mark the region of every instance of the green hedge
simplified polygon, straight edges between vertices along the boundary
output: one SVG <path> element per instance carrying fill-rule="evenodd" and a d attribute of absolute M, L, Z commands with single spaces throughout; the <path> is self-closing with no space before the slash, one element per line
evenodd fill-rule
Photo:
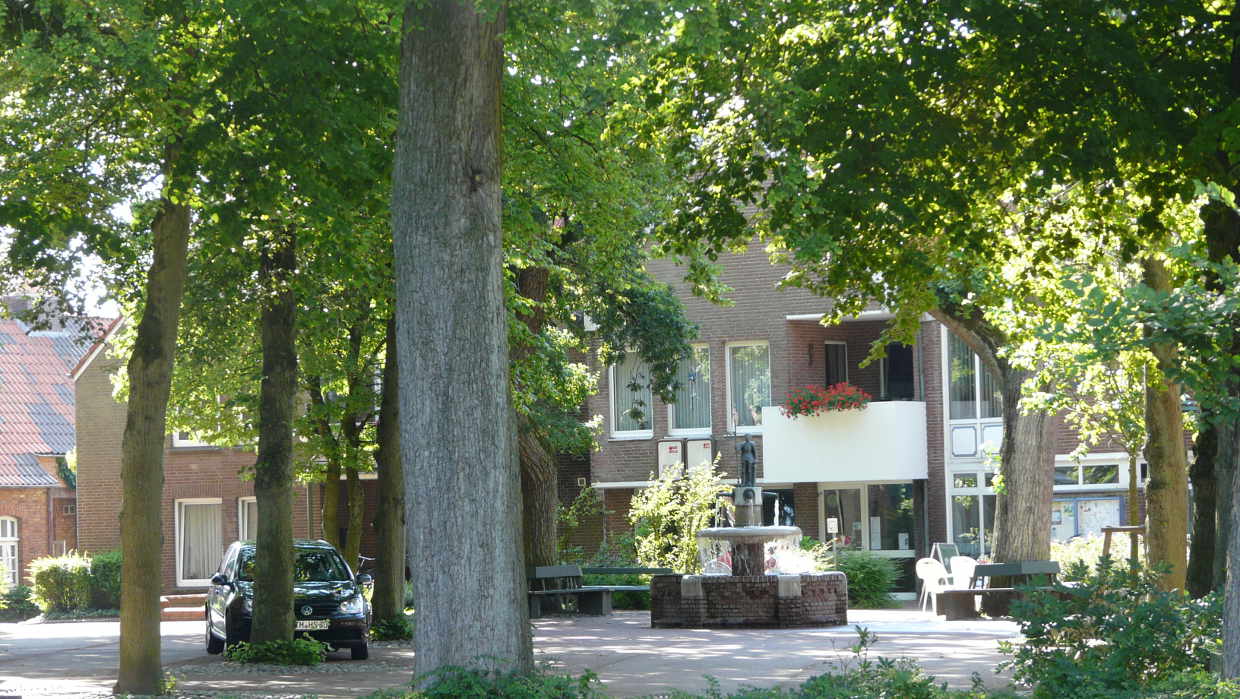
<path fill-rule="evenodd" d="M 90 559 L 74 552 L 63 556 L 39 558 L 33 561 L 27 569 L 32 582 L 35 600 L 44 611 L 64 612 L 88 608 L 91 602 L 92 582 L 90 571 Z"/>
<path fill-rule="evenodd" d="M 864 550 L 845 550 L 837 552 L 836 561 L 837 569 L 845 573 L 848 580 L 848 594 L 850 606 L 856 608 L 883 608 L 893 606 L 894 602 L 890 594 L 898 576 L 898 569 L 893 561 Z"/>
<path fill-rule="evenodd" d="M 108 610 L 119 609 L 121 594 L 121 575 L 122 559 L 120 550 L 114 550 L 96 554 L 91 557 L 90 571 L 91 579 L 91 607 L 95 609 Z"/>

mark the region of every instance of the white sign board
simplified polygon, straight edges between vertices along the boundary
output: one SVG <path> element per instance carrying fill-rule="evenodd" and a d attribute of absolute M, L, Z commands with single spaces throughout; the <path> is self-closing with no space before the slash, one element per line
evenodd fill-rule
<path fill-rule="evenodd" d="M 839 522 L 838 518 L 827 518 L 827 533 L 834 535 L 839 533 Z"/>
<path fill-rule="evenodd" d="M 682 442 L 679 440 L 666 440 L 658 442 L 658 475 L 661 477 L 668 468 L 679 468 L 683 461 L 683 453 Z"/>
<path fill-rule="evenodd" d="M 714 458 L 712 440 L 708 439 L 691 439 L 686 441 L 685 462 L 690 468 L 695 468 L 707 464 L 712 464 Z"/>

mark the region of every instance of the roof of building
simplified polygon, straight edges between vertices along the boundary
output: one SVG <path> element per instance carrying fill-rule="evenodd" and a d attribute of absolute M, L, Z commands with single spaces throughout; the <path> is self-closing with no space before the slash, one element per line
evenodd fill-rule
<path fill-rule="evenodd" d="M 98 319 L 71 319 L 60 320 L 53 329 L 35 329 L 18 320 L 0 318 L 0 487 L 44 487 L 61 485 L 60 481 L 41 467 L 35 455 L 61 455 L 72 449 L 75 443 L 74 422 L 74 385 L 69 373 L 93 343 L 92 337 L 98 333 Z"/>

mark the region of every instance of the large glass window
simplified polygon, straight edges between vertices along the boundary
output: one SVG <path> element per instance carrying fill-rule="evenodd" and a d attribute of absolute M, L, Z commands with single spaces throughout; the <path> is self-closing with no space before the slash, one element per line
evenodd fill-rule
<path fill-rule="evenodd" d="M 18 521 L 13 517 L 0 517 L 0 571 L 6 576 L 0 579 L 1 587 L 8 588 L 18 584 L 20 575 Z"/>
<path fill-rule="evenodd" d="M 178 585 L 206 585 L 219 565 L 224 548 L 222 538 L 221 500 L 217 499 L 176 500 L 176 538 Z"/>
<path fill-rule="evenodd" d="M 675 403 L 669 408 L 670 424 L 672 431 L 699 432 L 709 432 L 711 428 L 711 377 L 710 352 L 706 345 L 694 346 L 690 357 L 681 360 L 677 370 L 676 381 L 679 387 L 675 393 Z"/>
<path fill-rule="evenodd" d="M 611 368 L 611 384 L 613 433 L 650 433 L 652 429 L 651 409 L 652 399 L 649 371 L 647 366 L 636 353 L 628 352 L 624 359 Z"/>
<path fill-rule="evenodd" d="M 840 342 L 828 342 L 825 346 L 825 364 L 826 368 L 825 385 L 829 386 L 848 381 L 847 348 L 847 344 Z"/>
<path fill-rule="evenodd" d="M 772 405 L 769 347 L 766 343 L 732 345 L 728 347 L 728 384 L 730 429 L 757 426 L 762 424 L 761 408 Z"/>
<path fill-rule="evenodd" d="M 871 550 L 904 551 L 912 550 L 915 546 L 914 535 L 914 512 L 913 487 L 911 483 L 896 484 L 868 485 L 868 511 L 870 531 L 869 546 Z"/>
<path fill-rule="evenodd" d="M 980 526 L 981 518 L 978 495 L 951 495 L 953 538 L 961 554 L 976 557 L 982 556 L 982 534 Z"/>
<path fill-rule="evenodd" d="M 915 382 L 913 352 L 912 347 L 899 343 L 888 343 L 886 347 L 886 354 L 880 365 L 880 395 L 883 400 L 906 401 L 914 399 L 915 389 Z"/>
<path fill-rule="evenodd" d="M 954 334 L 948 333 L 949 409 L 951 419 L 997 418 L 1002 416 L 1002 395 L 996 378 L 982 368 L 978 357 L 964 342 Z"/>

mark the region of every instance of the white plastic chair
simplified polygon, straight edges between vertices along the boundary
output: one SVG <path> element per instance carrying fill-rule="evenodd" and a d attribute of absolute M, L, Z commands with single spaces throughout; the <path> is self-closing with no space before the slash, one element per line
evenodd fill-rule
<path fill-rule="evenodd" d="M 970 587 L 977 563 L 976 559 L 963 555 L 952 556 L 950 560 L 951 575 L 954 585 L 959 588 L 966 588 Z"/>
<path fill-rule="evenodd" d="M 932 610 L 937 615 L 937 601 L 934 596 L 939 592 L 953 587 L 951 578 L 942 563 L 936 559 L 930 558 L 922 558 L 917 561 L 915 569 L 917 577 L 922 581 L 922 589 L 920 599 L 922 612 L 926 610 L 927 602 L 929 602 Z"/>

